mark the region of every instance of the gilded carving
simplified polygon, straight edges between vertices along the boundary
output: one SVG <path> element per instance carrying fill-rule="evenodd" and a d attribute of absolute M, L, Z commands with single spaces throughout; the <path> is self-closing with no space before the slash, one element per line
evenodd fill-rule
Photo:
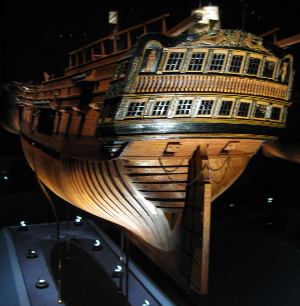
<path fill-rule="evenodd" d="M 281 66 L 279 76 L 280 74 L 280 80 L 281 82 L 285 82 L 287 81 L 288 73 L 289 63 L 288 61 L 284 61 Z"/>
<path fill-rule="evenodd" d="M 253 50 L 258 51 L 264 52 L 272 54 L 263 44 L 263 40 L 261 38 L 249 33 L 242 32 L 237 30 L 233 31 L 229 30 L 211 30 L 213 31 L 206 32 L 198 36 L 194 37 L 194 41 L 190 38 L 188 43 L 186 42 L 182 43 L 181 46 L 187 45 L 191 45 L 194 47 L 206 45 L 209 46 L 214 46 L 242 47 L 246 47 Z"/>
<path fill-rule="evenodd" d="M 240 44 L 241 34 L 243 34 L 239 31 L 234 31 L 231 33 L 230 40 L 231 45 L 234 45 L 239 46 Z"/>
<path fill-rule="evenodd" d="M 225 45 L 229 43 L 228 34 L 223 31 L 219 31 L 217 32 L 211 32 L 203 34 L 200 38 L 200 40 L 203 44 L 212 45 Z"/>
<path fill-rule="evenodd" d="M 247 33 L 245 38 L 243 39 L 242 44 L 243 45 L 244 45 L 250 49 L 253 49 L 259 51 L 268 52 L 268 50 L 264 47 L 262 43 L 262 39 L 257 37 L 250 33 Z"/>
<path fill-rule="evenodd" d="M 147 58 L 147 61 L 146 66 L 144 70 L 146 72 L 151 72 L 154 64 L 157 57 L 157 51 L 156 49 L 152 49 L 149 54 Z"/>
<path fill-rule="evenodd" d="M 138 71 L 138 68 L 140 64 L 141 58 L 142 57 L 137 57 L 131 62 L 130 67 L 129 74 L 126 81 L 126 85 L 124 91 L 125 92 L 130 92 L 135 82 Z"/>
<path fill-rule="evenodd" d="M 146 50 L 144 55 L 144 59 L 142 64 L 140 72 L 145 73 L 155 73 L 157 69 L 161 55 L 162 51 L 161 48 L 152 48 Z"/>

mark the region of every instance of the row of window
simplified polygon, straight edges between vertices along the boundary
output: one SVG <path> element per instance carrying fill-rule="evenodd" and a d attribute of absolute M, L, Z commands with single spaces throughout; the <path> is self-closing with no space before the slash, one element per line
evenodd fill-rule
<path fill-rule="evenodd" d="M 231 51 L 224 49 L 213 50 L 211 49 L 193 49 L 191 54 L 185 49 L 177 49 L 176 52 L 168 52 L 165 61 L 161 66 L 162 71 L 169 72 L 197 72 L 206 71 L 223 73 L 223 72 L 239 74 L 244 74 L 273 79 L 276 77 L 275 73 L 278 61 L 276 57 L 265 57 L 260 54 L 250 53 L 243 51 Z M 159 61 L 161 56 L 161 52 L 157 52 L 157 57 L 155 66 L 158 67 Z M 157 69 L 147 70 L 143 70 L 145 66 L 143 66 L 141 72 L 155 72 Z M 279 79 L 283 82 L 287 82 L 288 80 Z M 155 63 L 151 57 L 151 62 Z"/>
<path fill-rule="evenodd" d="M 276 121 L 282 121 L 283 110 L 283 106 L 279 105 L 273 105 L 269 103 L 257 101 L 238 99 L 232 99 L 228 98 L 220 100 L 215 97 L 210 97 L 206 98 L 191 98 L 167 100 L 154 100 L 134 102 L 129 103 L 125 117 L 128 118 L 134 118 L 146 116 L 161 117 L 165 117 L 169 118 L 176 117 L 228 117 L 245 118 L 266 119 Z"/>
<path fill-rule="evenodd" d="M 170 52 L 164 69 L 166 71 L 179 71 L 183 62 L 185 52 Z M 207 69 L 208 71 L 217 72 L 222 72 L 224 69 L 227 54 L 223 52 L 219 53 L 216 50 L 213 54 Z M 204 61 L 208 52 L 197 52 L 192 54 L 187 70 L 188 71 L 202 71 L 204 67 Z M 258 74 L 260 66 L 262 62 L 262 57 L 260 58 L 256 56 L 251 57 L 251 54 L 248 60 L 248 64 L 245 68 L 245 74 L 256 76 Z M 228 72 L 235 73 L 241 73 L 241 69 L 244 62 L 245 55 L 232 55 L 228 68 Z M 263 66 L 262 72 L 262 76 L 268 78 L 273 78 L 274 73 L 275 69 L 276 60 L 275 59 L 271 60 L 265 60 Z"/>

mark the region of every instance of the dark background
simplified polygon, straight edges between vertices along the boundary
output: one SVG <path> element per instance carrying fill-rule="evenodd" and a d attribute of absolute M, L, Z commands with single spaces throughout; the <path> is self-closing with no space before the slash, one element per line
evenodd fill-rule
<path fill-rule="evenodd" d="M 43 70 L 60 76 L 67 65 L 67 53 L 87 43 L 109 34 L 109 27 L 107 22 L 109 9 L 113 8 L 119 11 L 120 29 L 130 26 L 165 13 L 171 13 L 169 24 L 173 24 L 189 16 L 191 10 L 198 6 L 199 0 L 186 0 L 142 1 L 138 2 L 129 0 L 124 1 L 21 1 L 3 0 L 1 6 L 1 78 L 2 82 L 16 81 L 37 82 L 41 80 Z M 300 165 L 286 161 L 265 158 L 260 150 L 252 160 L 244 173 L 235 184 L 216 201 L 214 207 L 239 219 L 290 244 L 300 248 L 300 202 L 299 198 L 300 180 Z M 23 157 L 18 136 L 11 135 L 0 129 L 0 226 L 15 224 L 25 218 L 30 222 L 44 222 L 53 219 L 50 209 L 38 187 L 34 175 L 27 165 Z M 222 28 L 243 28 L 258 35 L 279 26 L 277 40 L 300 33 L 299 18 L 300 4 L 294 0 L 285 0 L 278 4 L 274 1 L 256 0 L 247 1 L 231 0 L 211 2 L 220 6 Z M 287 49 L 295 56 L 295 66 L 294 105 L 289 114 L 287 128 L 281 140 L 300 147 L 300 76 L 300 43 Z M 89 216 L 75 209 L 70 205 L 55 197 L 55 201 L 61 218 L 72 218 L 78 213 Z M 273 197 L 275 202 L 267 204 L 267 197 Z M 244 27 L 242 23 L 243 15 L 245 20 Z M 272 41 L 273 36 L 267 38 Z"/>

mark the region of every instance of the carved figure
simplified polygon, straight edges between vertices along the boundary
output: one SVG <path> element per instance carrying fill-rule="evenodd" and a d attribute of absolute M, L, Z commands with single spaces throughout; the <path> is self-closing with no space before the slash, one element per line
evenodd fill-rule
<path fill-rule="evenodd" d="M 254 38 L 253 34 L 249 33 L 248 33 L 243 42 L 248 48 L 262 51 L 266 52 L 268 51 L 262 44 L 262 40 L 255 38 Z"/>
<path fill-rule="evenodd" d="M 286 82 L 286 81 L 288 70 L 289 63 L 286 60 L 284 63 L 283 61 L 280 71 L 280 81 L 282 82 Z"/>
<path fill-rule="evenodd" d="M 219 32 L 211 34 L 212 33 L 206 34 L 204 34 L 200 39 L 202 43 L 212 45 L 218 45 L 223 44 L 228 42 L 228 38 L 226 34 L 222 31 L 219 31 Z"/>
<path fill-rule="evenodd" d="M 152 49 L 148 55 L 146 64 L 144 70 L 144 72 L 152 72 L 153 64 L 154 66 L 157 56 L 157 51 L 156 49 Z"/>

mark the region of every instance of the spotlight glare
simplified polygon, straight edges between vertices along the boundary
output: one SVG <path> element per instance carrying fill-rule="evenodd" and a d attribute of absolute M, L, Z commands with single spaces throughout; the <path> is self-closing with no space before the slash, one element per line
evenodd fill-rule
<path fill-rule="evenodd" d="M 29 249 L 27 254 L 26 257 L 30 259 L 37 258 L 38 256 L 38 254 L 35 250 Z"/>
<path fill-rule="evenodd" d="M 117 272 L 121 272 L 122 271 L 122 267 L 119 265 L 117 265 L 117 268 L 113 271 Z"/>
<path fill-rule="evenodd" d="M 80 216 L 76 216 L 74 223 L 76 225 L 82 225 L 83 224 L 82 219 L 82 217 Z"/>
<path fill-rule="evenodd" d="M 112 274 L 112 277 L 121 277 L 122 273 L 123 273 L 123 269 L 121 265 L 117 265 Z"/>
<path fill-rule="evenodd" d="M 102 245 L 101 241 L 97 239 L 97 241 L 96 239 L 93 245 L 93 250 L 97 251 L 102 249 Z"/>
<path fill-rule="evenodd" d="M 48 287 L 49 285 L 49 284 L 45 279 L 41 278 L 40 277 L 36 283 L 36 287 L 39 289 L 43 289 Z"/>
<path fill-rule="evenodd" d="M 18 229 L 20 230 L 18 231 L 27 231 L 28 229 L 28 228 L 25 221 L 21 221 Z"/>

